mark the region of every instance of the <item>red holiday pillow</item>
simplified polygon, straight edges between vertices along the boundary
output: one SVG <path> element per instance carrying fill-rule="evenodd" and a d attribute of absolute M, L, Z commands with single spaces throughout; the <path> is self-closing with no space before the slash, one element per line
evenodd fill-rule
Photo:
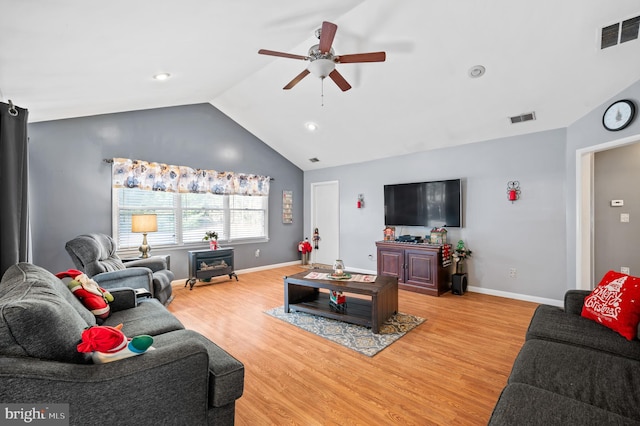
<path fill-rule="evenodd" d="M 605 326 L 617 332 L 629 340 L 633 340 L 637 335 L 637 328 L 640 321 L 640 278 L 612 271 L 608 271 L 600 283 L 584 301 L 582 316 L 596 321 Z"/>

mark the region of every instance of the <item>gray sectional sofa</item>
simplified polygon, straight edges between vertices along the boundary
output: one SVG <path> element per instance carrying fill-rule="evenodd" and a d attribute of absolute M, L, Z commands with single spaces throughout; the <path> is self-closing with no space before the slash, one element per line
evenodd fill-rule
<path fill-rule="evenodd" d="M 96 324 L 96 319 L 70 292 L 65 283 L 43 268 L 27 263 L 20 263 L 9 268 L 0 281 L 0 403 L 26 403 L 69 404 L 69 421 L 71 425 L 122 425 L 127 424 L 150 425 L 230 425 L 234 423 L 235 401 L 243 394 L 244 368 L 242 363 L 200 334 L 186 329 L 156 298 L 138 299 L 132 288 L 110 289 L 115 299 L 111 305 L 112 313 L 103 325 L 123 324 L 122 330 L 128 338 L 143 334 L 154 336 L 153 349 L 139 355 L 105 364 L 93 364 L 87 354 L 79 353 L 76 348 L 83 330 Z"/>
<path fill-rule="evenodd" d="M 514 363 L 507 385 L 503 390 L 490 418 L 489 425 L 640 425 L 640 340 L 629 341 L 616 332 L 594 321 L 581 316 L 583 301 L 590 291 L 570 290 L 565 294 L 564 309 L 541 304 L 534 313 L 526 335 L 526 340 Z"/>

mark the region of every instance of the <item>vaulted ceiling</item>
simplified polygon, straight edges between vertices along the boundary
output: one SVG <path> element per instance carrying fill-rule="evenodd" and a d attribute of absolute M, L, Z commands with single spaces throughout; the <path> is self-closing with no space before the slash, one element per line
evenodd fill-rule
<path fill-rule="evenodd" d="M 87 2 L 74 0 L 47 2 L 0 0 L 0 99 L 28 109 L 31 122 L 204 102 L 209 102 L 302 169 L 311 170 L 567 126 L 640 78 L 640 40 L 633 40 L 600 50 L 601 28 L 640 15 L 638 0 L 541 0 L 534 2 L 487 0 L 428 1 L 422 0 L 325 0 L 319 3 L 294 0 L 262 1 L 176 0 Z M 338 64 L 337 69 L 354 88 L 344 93 L 329 79 L 322 80 L 309 75 L 290 91 L 281 88 L 308 66 L 309 62 L 256 54 L 261 48 L 303 55 L 318 41 L 313 34 L 325 19 L 339 25 L 333 45 L 337 55 L 386 50 L 386 63 Z M 536 120 L 513 125 L 508 117 L 535 111 Z M 468 71 L 477 64 L 486 67 L 486 75 L 472 79 Z M 152 76 L 163 71 L 172 74 L 167 81 L 155 81 Z M 304 124 L 317 123 L 317 130 L 311 133 Z"/>

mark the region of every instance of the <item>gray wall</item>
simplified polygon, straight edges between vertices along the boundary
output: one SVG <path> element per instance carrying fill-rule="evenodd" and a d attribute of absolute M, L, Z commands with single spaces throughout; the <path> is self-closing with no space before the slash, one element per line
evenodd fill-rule
<path fill-rule="evenodd" d="M 575 289 L 576 279 L 576 231 L 577 225 L 576 216 L 577 212 L 576 205 L 576 151 L 583 149 L 592 149 L 596 150 L 599 145 L 611 143 L 618 140 L 630 138 L 640 142 L 640 117 L 637 117 L 631 125 L 622 131 L 612 132 L 605 130 L 602 124 L 602 116 L 607 107 L 614 101 L 620 99 L 632 99 L 638 108 L 640 105 L 640 80 L 625 90 L 607 100 L 567 128 L 566 159 L 566 171 L 567 193 L 566 203 L 567 219 L 566 235 L 567 247 L 566 257 L 567 267 L 567 280 Z M 595 276 L 596 285 L 600 277 Z M 635 186 L 635 182 L 630 185 Z"/>
<path fill-rule="evenodd" d="M 146 160 L 193 167 L 268 175 L 274 178 L 271 187 L 269 206 L 269 243 L 235 244 L 236 270 L 299 260 L 296 243 L 302 238 L 302 171 L 208 103 L 29 124 L 30 150 L 30 205 L 33 240 L 33 262 L 53 272 L 64 270 L 73 266 L 64 248 L 65 242 L 80 234 L 90 232 L 100 232 L 111 234 L 111 168 L 103 159 L 118 157 Z M 187 250 L 168 250 L 154 249 L 152 254 L 170 254 L 172 268 L 177 278 L 188 277 Z M 283 190 L 292 190 L 294 195 L 294 224 L 282 224 L 282 210 L 281 199 Z M 259 247 L 261 255 L 257 259 L 254 253 Z"/>
<path fill-rule="evenodd" d="M 594 164 L 594 239 L 595 277 L 600 278 L 608 271 L 612 269 L 618 271 L 624 266 L 630 268 L 630 273 L 634 275 L 640 275 L 640 259 L 637 254 L 637 250 L 632 249 L 640 236 L 640 196 L 637 185 L 640 180 L 640 144 L 633 144 L 596 153 Z M 624 200 L 624 207 L 612 207 L 610 201 L 615 200 Z M 630 222 L 622 223 L 620 219 L 620 213 L 630 214 Z"/>
<path fill-rule="evenodd" d="M 111 233 L 110 169 L 101 159 L 120 156 L 201 167 L 266 174 L 275 177 L 270 204 L 270 243 L 237 247 L 239 269 L 298 260 L 295 243 L 309 232 L 309 183 L 331 180 L 340 180 L 341 214 L 341 236 L 340 255 L 349 267 L 375 272 L 375 242 L 383 237 L 382 186 L 389 183 L 464 177 L 465 207 L 465 227 L 451 232 L 450 241 L 464 239 L 474 255 L 469 263 L 470 285 L 485 290 L 561 300 L 565 290 L 576 286 L 576 151 L 635 136 L 640 142 L 640 118 L 622 132 L 609 132 L 603 129 L 601 122 L 603 112 L 614 99 L 629 98 L 640 104 L 640 81 L 600 105 L 565 129 L 496 140 L 342 167 L 317 170 L 304 173 L 210 105 L 196 105 L 30 124 L 31 207 L 35 262 L 51 270 L 67 269 L 70 265 L 63 247 L 67 240 L 80 233 L 92 231 Z M 294 190 L 294 225 L 282 225 L 280 199 L 283 189 Z M 506 183 L 515 179 L 521 181 L 522 199 L 512 205 L 506 199 Z M 186 251 L 176 251 L 172 254 L 172 267 L 178 276 L 186 276 Z M 366 207 L 359 210 L 354 206 L 358 192 L 364 194 Z M 426 230 L 405 229 L 402 233 L 423 234 Z M 517 279 L 508 277 L 509 268 L 517 268 Z M 252 253 L 259 247 L 263 256 L 256 259 Z M 304 213 L 304 228 L 300 221 Z"/>
<path fill-rule="evenodd" d="M 471 285 L 479 291 L 524 297 L 533 300 L 549 299 L 561 303 L 565 290 L 577 287 L 576 276 L 576 201 L 576 152 L 585 149 L 602 150 L 617 141 L 640 142 L 640 116 L 628 128 L 618 132 L 607 132 L 602 125 L 602 114 L 615 99 L 632 99 L 640 108 L 640 81 L 607 100 L 565 129 L 490 141 L 355 165 L 314 171 L 305 173 L 305 233 L 309 233 L 309 188 L 311 183 L 330 180 L 340 180 L 341 214 L 340 256 L 350 267 L 375 272 L 375 241 L 382 239 L 383 219 L 382 186 L 386 183 L 465 177 L 465 227 L 450 233 L 450 242 L 462 238 L 474 253 L 468 265 Z M 504 204 L 507 180 L 520 180 L 523 199 L 513 204 Z M 365 193 L 366 209 L 357 210 L 354 205 L 358 193 Z M 424 234 L 424 229 L 403 229 L 401 233 Z M 509 278 L 509 268 L 517 268 L 517 279 Z M 633 247 L 630 241 L 622 244 L 628 251 Z"/>
<path fill-rule="evenodd" d="M 394 183 L 463 178 L 464 228 L 449 230 L 449 241 L 454 243 L 461 238 L 474 253 L 467 265 L 470 283 L 480 291 L 490 290 L 496 294 L 522 294 L 542 299 L 561 300 L 566 289 L 565 238 L 565 130 L 561 129 L 522 136 L 495 140 L 341 167 L 305 172 L 304 178 L 305 198 L 305 232 L 309 233 L 309 191 L 311 183 L 338 179 L 340 186 L 340 256 L 350 268 L 376 272 L 375 241 L 382 240 L 384 225 L 383 202 L 383 184 Z M 507 200 L 507 182 L 519 179 L 522 193 L 521 199 L 513 204 Z M 405 227 L 398 231 L 403 234 L 426 235 L 427 229 Z M 355 208 L 358 193 L 364 193 L 365 209 Z M 510 278 L 509 271 L 512 267 L 517 270 L 517 278 Z"/>

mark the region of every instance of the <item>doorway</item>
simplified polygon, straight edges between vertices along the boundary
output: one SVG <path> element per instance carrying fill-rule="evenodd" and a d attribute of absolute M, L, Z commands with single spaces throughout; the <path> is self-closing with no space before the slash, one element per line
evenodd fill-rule
<path fill-rule="evenodd" d="M 591 290 L 596 284 L 594 274 L 594 252 L 593 241 L 594 237 L 593 218 L 594 210 L 593 206 L 594 166 L 594 153 L 638 142 L 640 135 L 633 136 L 576 150 L 576 259 L 576 289 Z"/>
<path fill-rule="evenodd" d="M 313 241 L 314 249 L 311 254 L 311 262 L 313 263 L 332 266 L 335 260 L 339 258 L 340 219 L 339 202 L 339 181 L 329 181 L 325 182 L 311 183 L 311 195 L 310 206 L 311 216 L 310 221 L 311 225 L 310 234 L 313 238 L 314 229 L 318 229 L 319 240 L 317 244 L 317 250 Z"/>

